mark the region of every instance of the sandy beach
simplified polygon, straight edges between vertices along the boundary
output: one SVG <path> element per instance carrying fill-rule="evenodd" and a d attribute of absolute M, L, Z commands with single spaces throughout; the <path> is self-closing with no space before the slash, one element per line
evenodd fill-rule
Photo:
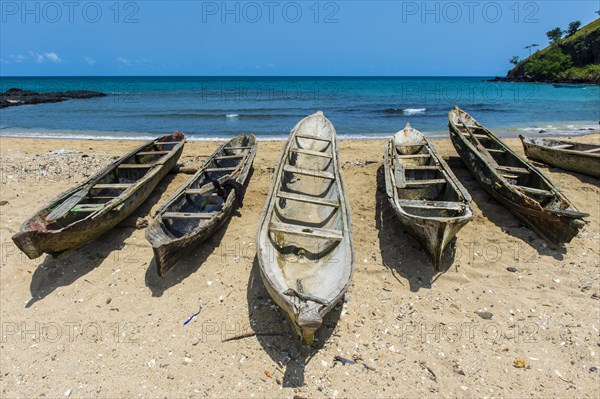
<path fill-rule="evenodd" d="M 172 173 L 163 180 L 148 201 L 122 224 L 62 260 L 42 257 L 31 261 L 10 241 L 22 222 L 40 206 L 136 146 L 136 141 L 0 139 L 0 242 L 1 396 L 7 398 L 47 396 L 58 398 L 100 397 L 321 398 L 364 397 L 566 397 L 593 398 L 599 396 L 600 368 L 599 304 L 600 294 L 600 180 L 546 166 L 539 167 L 582 211 L 590 214 L 588 226 L 566 247 L 554 251 L 483 190 L 458 157 L 449 139 L 433 142 L 474 199 L 475 219 L 459 232 L 454 246 L 446 251 L 441 275 L 434 275 L 429 256 L 398 222 L 385 199 L 382 174 L 383 140 L 343 140 L 339 142 L 342 169 L 351 207 L 356 260 L 354 278 L 344 301 L 331 312 L 311 348 L 301 345 L 284 314 L 269 297 L 260 278 L 254 250 L 257 225 L 284 142 L 278 141 L 260 142 L 243 206 L 225 226 L 183 261 L 163 280 L 157 276 L 152 250 L 141 229 L 135 229 L 137 218 L 149 220 L 160 204 L 191 176 Z M 218 146 L 214 141 L 187 142 L 180 164 L 195 168 Z M 505 139 L 512 148 L 524 154 L 518 139 Z M 600 134 L 573 139 L 599 143 Z M 474 313 L 482 309 L 493 314 L 487 320 Z"/>

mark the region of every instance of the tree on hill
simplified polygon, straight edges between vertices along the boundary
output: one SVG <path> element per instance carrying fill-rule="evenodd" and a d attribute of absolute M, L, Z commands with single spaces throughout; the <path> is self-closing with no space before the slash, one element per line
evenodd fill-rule
<path fill-rule="evenodd" d="M 537 54 L 532 57 L 525 66 L 525 73 L 534 79 L 550 79 L 558 77 L 561 73 L 570 68 L 573 64 L 571 55 L 565 54 L 559 49 L 554 49 L 541 55 Z"/>
<path fill-rule="evenodd" d="M 554 44 L 558 42 L 561 38 L 563 33 L 561 29 L 557 27 L 547 32 L 546 34 L 551 44 Z"/>
<path fill-rule="evenodd" d="M 563 33 L 565 33 L 567 37 L 572 35 L 576 33 L 579 29 L 581 26 L 581 21 L 574 21 L 569 24 L 568 29 Z"/>
<path fill-rule="evenodd" d="M 538 44 L 531 44 L 529 45 L 524 47 L 524 49 L 528 49 L 529 51 L 529 56 L 531 56 L 532 48 L 537 47 L 540 45 Z"/>
<path fill-rule="evenodd" d="M 514 56 L 510 58 L 509 63 L 510 63 L 516 66 L 520 61 L 520 57 L 516 56 Z"/>

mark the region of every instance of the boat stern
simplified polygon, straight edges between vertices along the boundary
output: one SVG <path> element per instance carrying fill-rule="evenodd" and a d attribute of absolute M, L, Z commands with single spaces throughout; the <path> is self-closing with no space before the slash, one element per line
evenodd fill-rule
<path fill-rule="evenodd" d="M 29 259 L 34 259 L 39 257 L 44 253 L 37 246 L 35 243 L 34 236 L 35 232 L 31 231 L 21 231 L 12 236 L 12 240 L 21 251 L 27 255 Z"/>
<path fill-rule="evenodd" d="M 307 345 L 313 344 L 315 334 L 317 329 L 319 329 L 323 322 L 321 315 L 316 307 L 307 305 L 300 310 L 296 320 L 299 334 Z"/>

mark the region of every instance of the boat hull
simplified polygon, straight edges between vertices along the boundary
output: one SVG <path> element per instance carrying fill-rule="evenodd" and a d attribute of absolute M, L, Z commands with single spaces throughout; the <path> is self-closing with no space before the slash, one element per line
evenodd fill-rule
<path fill-rule="evenodd" d="M 462 227 L 474 218 L 471 203 L 471 197 L 433 146 L 427 141 L 422 133 L 408 125 L 393 136 L 385 146 L 384 157 L 384 167 L 386 191 L 389 202 L 397 217 L 411 235 L 418 240 L 432 257 L 435 271 L 439 270 L 444 249 Z M 431 183 L 437 179 L 438 183 Z"/>
<path fill-rule="evenodd" d="M 220 210 L 206 222 L 190 228 L 188 232 L 180 237 L 174 237 L 165 224 L 163 216 L 169 209 L 176 208 L 178 203 L 186 196 L 186 190 L 200 183 L 206 175 L 205 171 L 213 164 L 219 155 L 223 155 L 228 148 L 243 145 L 248 145 L 249 149 L 246 155 L 239 158 L 238 169 L 228 176 L 242 186 L 246 185 L 257 149 L 256 137 L 243 134 L 234 138 L 227 143 L 220 146 L 205 162 L 192 177 L 169 198 L 159 209 L 156 216 L 146 230 L 146 237 L 153 247 L 158 275 L 163 277 L 181 260 L 191 251 L 200 245 L 213 234 L 231 217 L 237 198 L 234 190 L 230 190 L 225 199 Z M 222 176 L 219 180 L 230 180 Z M 208 180 L 205 184 L 213 186 Z"/>
<path fill-rule="evenodd" d="M 553 248 L 559 247 L 564 243 L 568 243 L 575 237 L 584 222 L 572 218 L 558 216 L 554 213 L 538 206 L 532 201 L 510 189 L 501 177 L 496 172 L 490 164 L 472 150 L 456 127 L 450 122 L 450 134 L 452 143 L 463 162 L 486 192 L 515 215 L 539 236 L 543 238 Z"/>
<path fill-rule="evenodd" d="M 157 268 L 158 276 L 163 277 L 180 261 L 191 251 L 196 248 L 204 242 L 220 228 L 228 219 L 231 215 L 233 208 L 234 194 L 230 193 L 227 200 L 224 212 L 218 216 L 211 219 L 209 223 L 200 230 L 189 235 L 176 240 L 167 239 L 159 223 L 153 223 L 146 229 L 146 236 L 151 238 L 152 245 Z"/>
<path fill-rule="evenodd" d="M 13 241 L 31 260 L 47 253 L 55 257 L 60 257 L 72 251 L 77 249 L 116 226 L 139 207 L 147 199 L 158 184 L 176 164 L 183 150 L 181 145 L 178 150 L 161 166 L 152 171 L 143 184 L 122 203 L 117 207 L 102 213 L 94 218 L 86 218 L 60 230 L 53 231 L 49 230 L 43 231 L 24 229 L 13 236 Z M 82 187 L 79 186 L 56 198 L 52 203 L 63 200 Z M 37 217 L 42 218 L 42 216 L 33 216 Z"/>
<path fill-rule="evenodd" d="M 289 318 L 296 334 L 307 344 L 311 344 L 325 317 L 343 297 L 350 283 L 354 265 L 354 254 L 351 232 L 351 217 L 338 160 L 338 152 L 333 125 L 325 118 L 321 111 L 300 121 L 292 131 L 282 153 L 259 224 L 257 235 L 257 257 L 260 273 L 265 286 L 271 297 Z"/>
<path fill-rule="evenodd" d="M 562 169 L 600 178 L 600 155 L 583 154 L 575 151 L 566 151 L 554 150 L 550 148 L 533 144 L 522 139 L 525 154 L 529 158 L 537 160 L 542 162 Z"/>

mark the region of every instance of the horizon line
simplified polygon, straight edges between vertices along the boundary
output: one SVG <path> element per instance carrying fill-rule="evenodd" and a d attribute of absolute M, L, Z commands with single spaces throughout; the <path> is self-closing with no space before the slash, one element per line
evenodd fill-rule
<path fill-rule="evenodd" d="M 23 76 L 14 75 L 6 76 L 0 75 L 0 79 L 5 78 L 69 78 L 73 77 L 84 78 L 109 77 L 156 78 L 244 78 L 470 78 L 481 78 L 498 77 L 498 75 L 21 75 Z"/>

